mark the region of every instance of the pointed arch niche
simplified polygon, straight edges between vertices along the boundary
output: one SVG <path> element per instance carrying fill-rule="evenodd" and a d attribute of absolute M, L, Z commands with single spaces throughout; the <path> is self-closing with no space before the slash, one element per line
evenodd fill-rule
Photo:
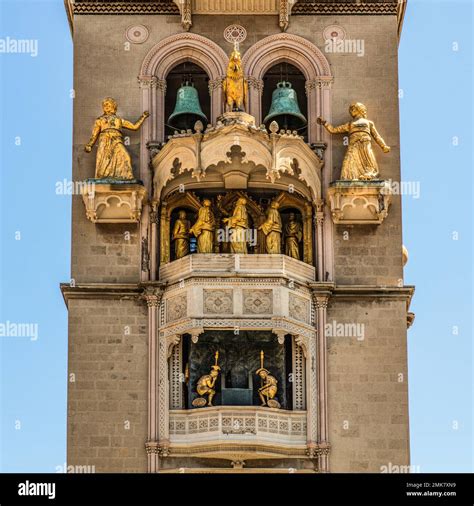
<path fill-rule="evenodd" d="M 215 43 L 205 37 L 191 33 L 184 33 L 165 38 L 150 49 L 142 64 L 139 79 L 143 92 L 143 107 L 151 112 L 151 119 L 148 126 L 148 135 L 144 132 L 145 140 L 164 141 L 164 127 L 166 79 L 171 69 L 184 62 L 191 62 L 202 68 L 209 77 L 209 92 L 211 96 L 211 115 L 210 122 L 214 124 L 222 109 L 222 94 L 221 81 L 225 73 L 228 58 L 224 50 Z"/>
<path fill-rule="evenodd" d="M 308 139 L 310 143 L 317 142 L 323 138 L 322 127 L 316 123 L 317 116 L 321 115 L 326 118 L 330 118 L 330 85 L 333 79 L 331 73 L 329 63 L 324 55 L 314 44 L 299 36 L 284 33 L 267 37 L 256 43 L 248 49 L 243 58 L 244 69 L 249 77 L 249 102 L 250 112 L 256 119 L 258 125 L 262 122 L 262 103 L 263 79 L 267 71 L 278 63 L 285 62 L 292 64 L 302 72 L 306 80 L 307 107 L 308 113 Z"/>

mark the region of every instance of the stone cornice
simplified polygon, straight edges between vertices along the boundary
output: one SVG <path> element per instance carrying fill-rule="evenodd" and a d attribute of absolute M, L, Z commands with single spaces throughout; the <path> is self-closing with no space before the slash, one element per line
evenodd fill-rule
<path fill-rule="evenodd" d="M 144 284 L 140 283 L 88 283 L 72 285 L 67 283 L 61 283 L 60 287 L 66 306 L 68 306 L 69 300 L 76 299 L 133 299 L 140 300 L 145 290 L 153 286 L 158 289 L 162 287 L 162 283 L 157 282 Z"/>
<path fill-rule="evenodd" d="M 298 2 L 293 8 L 292 15 L 338 14 L 345 15 L 397 15 L 398 11 L 398 7 L 396 2 L 368 2 L 364 3 L 346 2 L 322 3 L 324 2 Z"/>
<path fill-rule="evenodd" d="M 140 0 L 138 1 L 104 1 L 98 0 L 94 1 L 86 0 L 64 0 L 68 12 L 75 15 L 112 14 L 162 14 L 181 15 L 178 6 L 173 2 L 151 1 Z M 400 13 L 400 4 L 404 5 L 407 1 L 403 0 L 399 2 L 366 2 L 362 3 L 350 2 L 296 2 L 291 11 L 292 15 L 338 14 L 347 15 L 396 15 Z"/>
<path fill-rule="evenodd" d="M 89 15 L 112 14 L 162 14 L 178 15 L 180 14 L 178 6 L 173 3 L 154 1 L 105 1 L 76 0 L 73 2 L 70 0 L 65 0 L 66 4 L 71 6 L 74 15 Z"/>

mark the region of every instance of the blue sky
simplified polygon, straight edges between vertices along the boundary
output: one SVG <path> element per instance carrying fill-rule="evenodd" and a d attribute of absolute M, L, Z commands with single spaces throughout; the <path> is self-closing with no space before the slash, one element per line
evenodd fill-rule
<path fill-rule="evenodd" d="M 62 0 L 39 1 L 0 0 L 0 38 L 37 39 L 38 57 L 27 54 L 0 54 L 0 172 L 1 267 L 0 322 L 38 323 L 38 339 L 0 336 L 0 472 L 53 472 L 66 461 L 67 313 L 58 285 L 70 278 L 70 196 L 55 195 L 55 183 L 71 176 L 72 100 L 72 45 Z M 404 242 L 411 256 L 405 271 L 405 283 L 417 285 L 412 307 L 417 319 L 408 333 L 411 455 L 413 465 L 426 472 L 473 471 L 472 422 L 472 160 L 472 5 L 470 1 L 431 1 L 409 0 L 400 49 L 402 180 L 420 183 L 420 198 L 404 197 Z"/>

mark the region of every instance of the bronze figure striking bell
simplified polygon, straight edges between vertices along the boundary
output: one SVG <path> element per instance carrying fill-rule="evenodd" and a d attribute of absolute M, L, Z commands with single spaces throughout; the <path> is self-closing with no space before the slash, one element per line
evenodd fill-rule
<path fill-rule="evenodd" d="M 177 90 L 177 97 L 174 112 L 169 116 L 168 121 L 169 125 L 179 130 L 186 129 L 191 129 L 198 120 L 202 121 L 206 125 L 208 121 L 201 108 L 197 89 L 190 82 L 186 82 Z"/>
<path fill-rule="evenodd" d="M 278 123 L 281 128 L 293 130 L 297 130 L 305 126 L 308 123 L 305 117 L 301 112 L 298 103 L 298 99 L 296 91 L 293 89 L 291 83 L 287 81 L 281 81 L 277 84 L 277 88 L 273 91 L 271 107 L 269 112 L 263 121 L 267 125 L 274 120 Z"/>

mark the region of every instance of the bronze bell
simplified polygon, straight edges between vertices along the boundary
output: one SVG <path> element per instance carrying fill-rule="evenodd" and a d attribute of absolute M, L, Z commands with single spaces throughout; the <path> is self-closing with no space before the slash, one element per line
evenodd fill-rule
<path fill-rule="evenodd" d="M 209 123 L 201 108 L 197 89 L 188 80 L 178 89 L 175 108 L 172 114 L 168 117 L 168 122 L 171 127 L 181 130 L 192 129 L 195 123 L 199 120 L 205 124 Z"/>
<path fill-rule="evenodd" d="M 293 130 L 297 130 L 302 128 L 307 124 L 307 120 L 300 110 L 298 103 L 298 98 L 296 92 L 292 87 L 291 83 L 287 81 L 281 81 L 277 84 L 277 88 L 273 91 L 271 107 L 269 112 L 263 121 L 267 126 L 271 121 L 275 120 L 281 128 Z"/>

